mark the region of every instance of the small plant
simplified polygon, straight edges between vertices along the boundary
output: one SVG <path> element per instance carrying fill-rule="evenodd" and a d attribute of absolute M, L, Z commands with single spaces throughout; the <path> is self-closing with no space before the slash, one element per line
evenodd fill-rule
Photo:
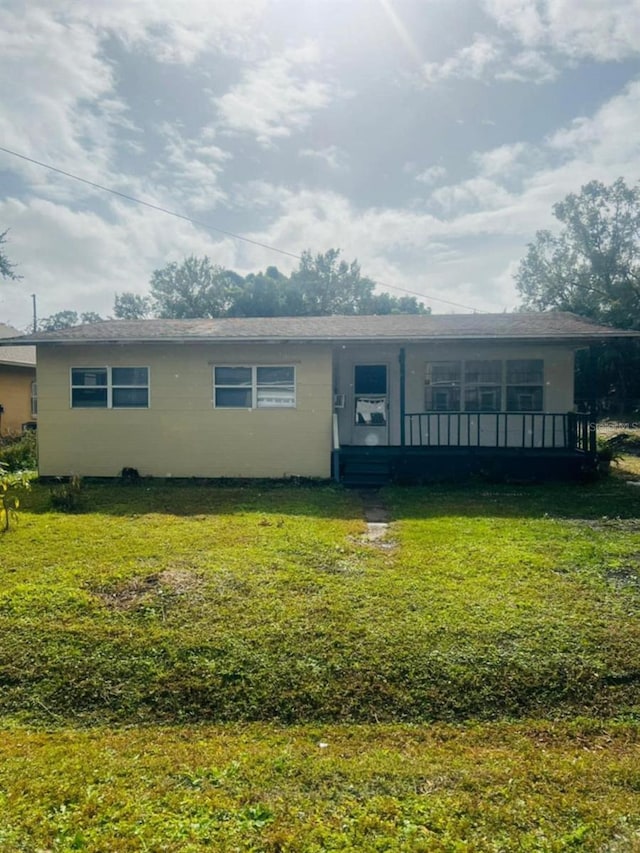
<path fill-rule="evenodd" d="M 50 497 L 50 501 L 52 508 L 62 512 L 73 513 L 81 512 L 84 509 L 85 501 L 82 478 L 77 475 L 73 475 L 68 481 L 51 490 Z"/>
<path fill-rule="evenodd" d="M 19 471 L 32 470 L 37 468 L 37 440 L 35 431 L 29 431 L 18 437 L 4 438 L 0 441 L 0 465 L 4 465 L 8 472 L 15 472 Z"/>
<path fill-rule="evenodd" d="M 10 529 L 11 521 L 17 521 L 20 504 L 20 499 L 15 493 L 15 489 L 21 489 L 28 490 L 30 487 L 30 482 L 34 475 L 24 471 L 14 472 L 8 471 L 6 465 L 0 464 L 0 531 L 4 533 Z"/>

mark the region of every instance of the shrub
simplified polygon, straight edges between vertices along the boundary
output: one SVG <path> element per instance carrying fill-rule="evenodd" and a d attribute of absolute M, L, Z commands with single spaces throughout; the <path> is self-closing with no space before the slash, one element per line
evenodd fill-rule
<path fill-rule="evenodd" d="M 14 472 L 24 470 L 32 470 L 37 468 L 37 444 L 35 431 L 29 431 L 18 437 L 2 439 L 0 443 L 0 465 L 4 466 L 5 470 L 9 472 Z"/>
<path fill-rule="evenodd" d="M 85 495 L 83 491 L 83 485 L 81 477 L 74 475 L 67 482 L 63 483 L 51 490 L 50 497 L 50 501 L 52 508 L 63 512 L 71 513 L 80 512 L 84 509 L 85 501 Z"/>

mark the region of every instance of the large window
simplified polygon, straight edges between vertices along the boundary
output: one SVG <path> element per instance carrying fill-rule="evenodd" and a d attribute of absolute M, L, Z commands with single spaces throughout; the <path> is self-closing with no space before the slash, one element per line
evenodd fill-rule
<path fill-rule="evenodd" d="M 493 359 L 486 360 L 448 361 L 427 363 L 425 378 L 425 407 L 427 411 L 451 412 L 455 411 L 478 412 L 534 412 L 543 410 L 544 366 L 542 359 L 517 359 L 504 361 Z"/>
<path fill-rule="evenodd" d="M 149 371 L 147 367 L 73 367 L 71 371 L 71 407 L 76 408 L 149 408 Z"/>
<path fill-rule="evenodd" d="M 257 409 L 255 408 L 294 408 L 296 403 L 295 396 L 295 370 L 293 366 L 216 366 L 214 370 L 214 408 Z"/>

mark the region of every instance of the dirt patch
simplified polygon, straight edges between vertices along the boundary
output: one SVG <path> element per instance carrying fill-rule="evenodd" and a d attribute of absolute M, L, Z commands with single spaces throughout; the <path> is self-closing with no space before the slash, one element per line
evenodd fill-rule
<path fill-rule="evenodd" d="M 112 609 L 123 611 L 134 610 L 145 604 L 149 604 L 160 599 L 167 601 L 172 598 L 188 595 L 193 595 L 202 584 L 202 579 L 196 574 L 189 570 L 174 568 L 170 568 L 158 573 L 154 573 L 140 578 L 134 578 L 115 588 L 107 590 L 103 589 L 94 591 L 95 596 Z"/>
<path fill-rule="evenodd" d="M 366 533 L 359 539 L 361 543 L 370 545 L 382 550 L 390 551 L 397 547 L 397 543 L 389 538 L 390 526 L 390 514 L 388 508 L 377 490 L 368 490 L 360 492 L 364 519 L 367 525 Z"/>

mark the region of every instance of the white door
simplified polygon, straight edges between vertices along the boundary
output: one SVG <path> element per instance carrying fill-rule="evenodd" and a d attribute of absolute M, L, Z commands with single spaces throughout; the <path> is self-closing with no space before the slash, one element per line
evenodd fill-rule
<path fill-rule="evenodd" d="M 388 427 L 389 415 L 388 373 L 387 364 L 356 364 L 354 368 L 352 422 L 352 444 L 370 446 L 388 445 L 389 433 Z"/>

